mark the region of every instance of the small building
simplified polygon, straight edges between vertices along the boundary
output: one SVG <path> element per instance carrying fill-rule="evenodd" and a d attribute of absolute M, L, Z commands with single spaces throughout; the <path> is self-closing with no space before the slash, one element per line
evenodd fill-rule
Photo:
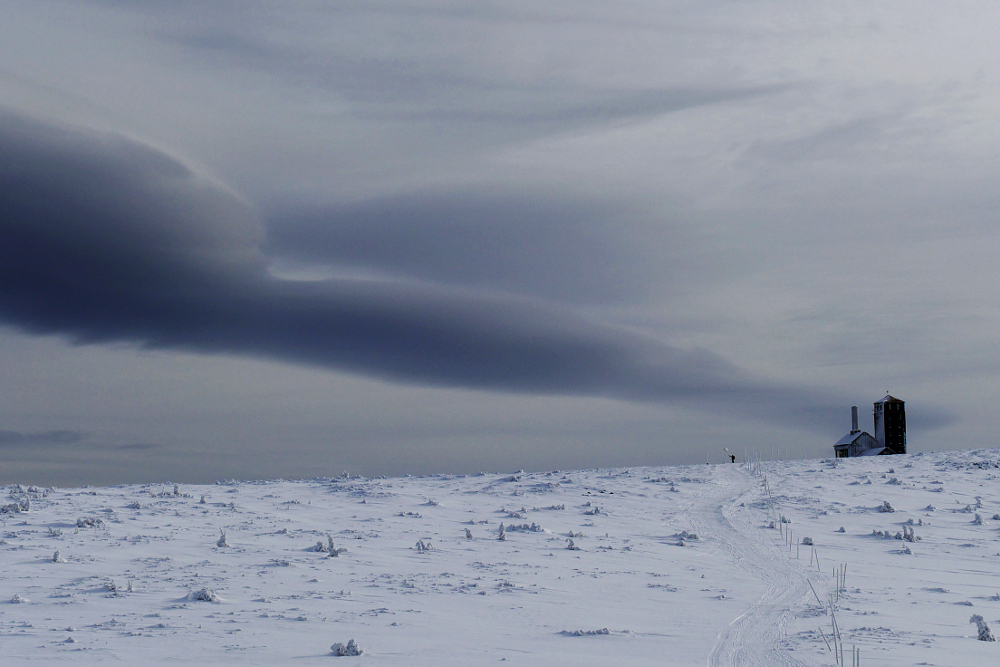
<path fill-rule="evenodd" d="M 861 431 L 858 427 L 858 406 L 852 406 L 852 427 L 850 432 L 842 438 L 834 445 L 835 455 L 838 458 L 881 455 L 891 453 L 888 448 L 878 442 L 877 438 L 866 432 Z"/>

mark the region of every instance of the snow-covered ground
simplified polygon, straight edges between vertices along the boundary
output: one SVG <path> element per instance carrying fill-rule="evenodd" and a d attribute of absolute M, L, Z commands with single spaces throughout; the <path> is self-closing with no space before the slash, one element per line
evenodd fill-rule
<path fill-rule="evenodd" d="M 383 479 L 358 478 L 71 489 L 7 487 L 0 552 L 0 662 L 5 665 L 29 663 L 220 664 L 302 665 L 344 660 L 367 664 L 462 665 L 508 661 L 520 665 L 835 665 L 832 608 L 848 665 L 857 646 L 861 665 L 983 665 L 1000 663 L 1000 643 L 977 641 L 976 613 L 1000 631 L 1000 450 L 980 450 L 847 460 L 763 462 L 759 467 L 740 464 Z M 330 646 L 355 639 L 362 657 L 335 657 Z M 833 572 L 845 573 L 840 591 Z"/>

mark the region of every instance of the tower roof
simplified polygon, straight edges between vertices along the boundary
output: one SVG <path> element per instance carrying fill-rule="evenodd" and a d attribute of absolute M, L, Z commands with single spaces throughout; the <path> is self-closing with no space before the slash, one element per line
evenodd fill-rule
<path fill-rule="evenodd" d="M 875 401 L 878 403 L 903 403 L 905 402 L 892 396 L 888 394 L 884 398 L 879 401 Z"/>

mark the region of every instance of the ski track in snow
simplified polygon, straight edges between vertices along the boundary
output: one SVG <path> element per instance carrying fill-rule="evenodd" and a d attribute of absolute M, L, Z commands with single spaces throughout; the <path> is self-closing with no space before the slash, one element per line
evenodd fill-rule
<path fill-rule="evenodd" d="M 793 561 L 786 568 L 774 566 L 787 558 L 785 554 L 749 515 L 744 505 L 761 497 L 759 481 L 732 467 L 718 466 L 716 470 L 712 493 L 707 493 L 692 513 L 693 522 L 707 539 L 714 540 L 733 566 L 742 568 L 761 580 L 767 587 L 762 597 L 723 629 L 708 659 L 709 667 L 725 665 L 754 666 L 805 665 L 779 646 L 792 611 L 803 606 L 805 596 L 811 595 L 804 575 Z"/>

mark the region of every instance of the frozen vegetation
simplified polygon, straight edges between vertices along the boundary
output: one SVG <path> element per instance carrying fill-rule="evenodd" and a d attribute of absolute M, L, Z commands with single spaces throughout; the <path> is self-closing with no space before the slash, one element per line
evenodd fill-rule
<path fill-rule="evenodd" d="M 344 656 L 369 665 L 470 665 L 504 661 L 520 665 L 836 665 L 1000 665 L 1000 650 L 991 629 L 1000 619 L 1000 450 L 980 450 L 909 456 L 624 469 L 370 479 L 347 476 L 306 481 L 227 482 L 209 486 L 167 484 L 55 490 L 15 485 L 0 488 L 0 664 L 328 664 Z"/>

